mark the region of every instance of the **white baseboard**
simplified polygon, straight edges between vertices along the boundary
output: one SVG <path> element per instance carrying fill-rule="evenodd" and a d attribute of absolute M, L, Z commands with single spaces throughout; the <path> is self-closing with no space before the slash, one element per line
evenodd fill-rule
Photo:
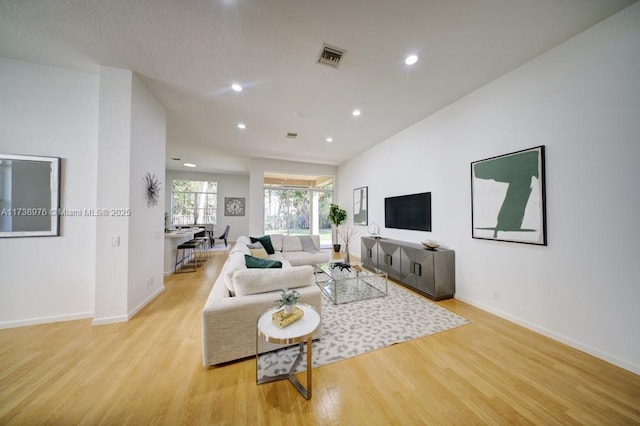
<path fill-rule="evenodd" d="M 156 297 L 163 292 L 165 288 L 163 284 L 162 286 L 149 296 L 136 307 L 133 310 L 129 312 L 127 316 L 127 320 L 132 318 L 134 316 L 149 303 Z"/>
<path fill-rule="evenodd" d="M 119 315 L 115 316 L 99 318 L 94 318 L 91 325 L 93 326 L 106 325 L 115 323 L 124 322 L 128 321 L 128 317 L 125 315 Z"/>
<path fill-rule="evenodd" d="M 164 291 L 165 287 L 163 285 L 153 293 L 144 300 L 137 306 L 126 315 L 119 315 L 110 317 L 98 318 L 94 319 L 92 323 L 93 326 L 106 325 L 121 322 L 125 322 L 129 320 L 134 316 L 150 302 L 161 293 Z"/>
<path fill-rule="evenodd" d="M 563 335 L 539 326 L 517 317 L 473 300 L 462 297 L 456 294 L 455 298 L 463 302 L 522 326 L 533 331 L 574 348 L 636 374 L 640 374 L 640 365 L 625 360 L 587 345 Z"/>
<path fill-rule="evenodd" d="M 80 313 L 63 315 L 44 317 L 31 318 L 29 319 L 14 321 L 0 322 L 0 329 L 23 327 L 48 323 L 67 321 L 77 320 L 82 319 L 92 318 L 94 314 L 93 312 L 86 312 L 84 313 Z"/>
<path fill-rule="evenodd" d="M 82 313 L 32 318 L 22 320 L 12 321 L 0 322 L 0 329 L 4 329 L 22 327 L 50 323 L 86 319 L 94 317 L 95 312 L 86 312 Z M 165 287 L 163 285 L 130 312 L 126 315 L 119 315 L 110 317 L 98 318 L 94 318 L 91 324 L 96 326 L 128 321 L 157 296 L 164 291 Z"/>

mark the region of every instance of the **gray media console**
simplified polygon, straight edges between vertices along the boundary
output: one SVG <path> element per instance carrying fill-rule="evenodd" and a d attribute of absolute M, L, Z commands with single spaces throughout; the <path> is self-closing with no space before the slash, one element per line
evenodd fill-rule
<path fill-rule="evenodd" d="M 389 278 L 434 300 L 439 300 L 453 297 L 455 290 L 455 254 L 453 250 L 445 249 L 427 250 L 420 244 L 381 238 L 361 237 L 361 259 L 363 266 L 373 270 L 377 270 L 387 273 Z"/>

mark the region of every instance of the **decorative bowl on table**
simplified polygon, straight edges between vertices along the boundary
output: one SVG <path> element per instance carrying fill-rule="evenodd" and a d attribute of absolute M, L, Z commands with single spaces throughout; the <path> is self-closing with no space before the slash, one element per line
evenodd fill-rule
<path fill-rule="evenodd" d="M 427 240 L 421 242 L 424 247 L 430 250 L 434 250 L 439 247 L 439 243 L 436 242 L 431 240 Z"/>

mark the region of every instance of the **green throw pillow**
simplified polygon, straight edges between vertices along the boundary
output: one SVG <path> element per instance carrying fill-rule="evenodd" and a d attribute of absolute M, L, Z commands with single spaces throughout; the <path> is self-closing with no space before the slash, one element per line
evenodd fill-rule
<path fill-rule="evenodd" d="M 282 268 L 282 262 L 268 259 L 264 259 L 244 254 L 246 266 L 248 268 Z"/>
<path fill-rule="evenodd" d="M 275 253 L 275 251 L 272 244 L 271 239 L 269 235 L 264 235 L 266 236 L 258 237 L 259 238 L 254 237 L 250 237 L 251 243 L 260 242 L 265 249 L 268 255 L 269 254 L 270 255 Z"/>

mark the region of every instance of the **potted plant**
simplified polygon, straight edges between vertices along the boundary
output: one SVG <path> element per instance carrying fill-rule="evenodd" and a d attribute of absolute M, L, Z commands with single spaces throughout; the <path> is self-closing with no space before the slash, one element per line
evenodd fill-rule
<path fill-rule="evenodd" d="M 289 315 L 293 313 L 298 300 L 300 295 L 296 290 L 290 291 L 286 287 L 281 290 L 280 299 L 276 300 L 278 307 L 284 306 L 285 314 Z"/>
<path fill-rule="evenodd" d="M 333 239 L 334 242 L 333 247 L 335 252 L 338 253 L 340 250 L 341 246 L 338 242 L 338 227 L 347 219 L 347 214 L 345 210 L 340 208 L 338 205 L 332 203 L 329 211 L 328 218 L 331 223 L 335 225 Z"/>

